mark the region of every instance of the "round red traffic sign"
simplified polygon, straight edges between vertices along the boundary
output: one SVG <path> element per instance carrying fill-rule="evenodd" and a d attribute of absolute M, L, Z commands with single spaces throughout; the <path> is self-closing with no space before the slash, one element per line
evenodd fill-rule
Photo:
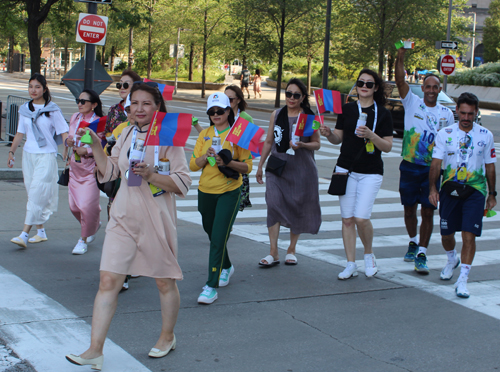
<path fill-rule="evenodd" d="M 100 42 L 106 35 L 106 23 L 100 16 L 96 15 L 87 15 L 80 20 L 77 27 L 77 31 L 82 40 L 86 43 L 94 44 Z"/>
<path fill-rule="evenodd" d="M 444 55 L 441 61 L 441 67 L 442 73 L 446 75 L 450 75 L 454 72 L 456 65 L 455 59 L 453 56 L 449 55 Z"/>

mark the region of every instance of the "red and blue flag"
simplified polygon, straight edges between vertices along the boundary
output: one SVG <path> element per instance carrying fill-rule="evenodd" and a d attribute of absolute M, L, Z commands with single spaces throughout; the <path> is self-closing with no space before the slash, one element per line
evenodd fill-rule
<path fill-rule="evenodd" d="M 318 113 L 321 114 L 327 112 L 333 112 L 337 114 L 342 114 L 342 107 L 341 96 L 339 91 L 335 91 L 324 89 L 319 89 L 314 91 L 315 98 L 317 103 Z"/>
<path fill-rule="evenodd" d="M 90 122 L 82 121 L 80 123 L 79 128 L 87 128 L 91 129 L 96 133 L 104 132 L 107 119 L 107 116 L 103 116 L 89 123 Z"/>
<path fill-rule="evenodd" d="M 249 121 L 239 117 L 237 121 L 233 125 L 231 129 L 226 138 L 226 140 L 231 142 L 236 145 L 244 149 L 250 150 L 254 154 L 260 154 L 263 146 L 263 141 L 261 141 L 266 132 L 263 129 Z"/>
<path fill-rule="evenodd" d="M 172 100 L 173 98 L 173 93 L 176 87 L 158 83 L 158 88 L 164 99 L 165 100 Z M 144 82 L 153 82 L 152 80 L 146 78 L 145 77 Z"/>
<path fill-rule="evenodd" d="M 154 118 L 150 127 L 148 135 L 146 139 L 145 145 L 152 146 L 173 146 L 184 147 L 190 134 L 192 126 L 192 115 L 183 113 L 172 113 L 158 112 Z"/>
<path fill-rule="evenodd" d="M 312 135 L 315 131 L 319 129 L 319 127 L 322 122 L 322 118 L 319 116 L 303 114 L 301 113 L 298 118 L 295 133 L 296 136 L 301 136 L 308 137 Z"/>

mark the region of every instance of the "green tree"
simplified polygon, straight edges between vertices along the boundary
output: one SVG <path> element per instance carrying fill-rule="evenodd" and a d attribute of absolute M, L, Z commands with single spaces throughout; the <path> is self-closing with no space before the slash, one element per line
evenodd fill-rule
<path fill-rule="evenodd" d="M 485 62 L 495 62 L 500 60 L 500 0 L 493 0 L 490 4 L 488 13 L 490 14 L 490 17 L 486 18 L 484 27 L 483 32 L 483 43 L 485 47 L 484 54 L 484 58 Z"/>

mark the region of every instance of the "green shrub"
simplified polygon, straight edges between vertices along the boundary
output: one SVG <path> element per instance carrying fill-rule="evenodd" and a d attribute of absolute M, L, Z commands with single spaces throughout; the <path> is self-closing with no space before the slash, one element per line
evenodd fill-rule
<path fill-rule="evenodd" d="M 462 69 L 453 76 L 449 76 L 449 82 L 454 84 L 465 85 L 474 85 L 483 86 L 500 87 L 500 63 L 488 63 L 480 66 L 476 68 L 470 68 Z"/>

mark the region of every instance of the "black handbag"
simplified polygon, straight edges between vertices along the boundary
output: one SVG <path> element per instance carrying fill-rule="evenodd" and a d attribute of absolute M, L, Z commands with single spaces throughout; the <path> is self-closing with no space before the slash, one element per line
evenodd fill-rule
<path fill-rule="evenodd" d="M 287 162 L 275 156 L 271 155 L 267 160 L 266 171 L 272 173 L 277 176 L 280 177 L 283 172 L 284 169 Z"/>
<path fill-rule="evenodd" d="M 61 173 L 58 181 L 56 182 L 60 185 L 64 186 L 68 186 L 69 182 L 69 168 L 65 168 Z"/>
<path fill-rule="evenodd" d="M 442 190 L 452 197 L 454 198 L 463 200 L 466 199 L 473 194 L 476 189 L 468 185 L 453 181 L 446 181 L 442 186 Z"/>
<path fill-rule="evenodd" d="M 351 165 L 347 173 L 335 173 L 335 171 L 332 175 L 331 182 L 328 190 L 328 194 L 333 195 L 339 195 L 337 196 L 345 195 L 346 191 L 347 183 L 350 173 L 351 173 L 355 163 L 361 156 L 365 149 L 364 145 L 358 153 Z"/>
<path fill-rule="evenodd" d="M 106 194 L 109 198 L 114 198 L 120 186 L 121 180 L 120 178 L 117 179 L 112 181 L 101 183 L 97 180 L 97 174 L 96 176 L 96 180 L 99 190 Z"/>

